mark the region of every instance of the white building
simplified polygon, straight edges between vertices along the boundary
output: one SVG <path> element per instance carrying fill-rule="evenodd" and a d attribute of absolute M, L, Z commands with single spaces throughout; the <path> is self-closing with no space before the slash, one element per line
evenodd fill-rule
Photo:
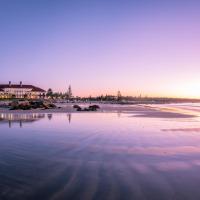
<path fill-rule="evenodd" d="M 45 93 L 46 91 L 40 88 L 36 87 L 32 85 L 23 85 L 21 81 L 20 84 L 11 84 L 11 82 L 8 83 L 10 84 L 0 84 L 0 98 L 29 98 L 34 99 L 43 98 L 45 97 Z"/>

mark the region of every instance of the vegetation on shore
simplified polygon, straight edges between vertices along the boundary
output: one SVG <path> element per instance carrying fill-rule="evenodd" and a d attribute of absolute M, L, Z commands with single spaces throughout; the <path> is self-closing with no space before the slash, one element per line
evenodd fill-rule
<path fill-rule="evenodd" d="M 107 95 L 91 96 L 85 97 L 73 96 L 71 85 L 70 84 L 65 93 L 58 92 L 54 92 L 50 87 L 48 90 L 45 96 L 41 97 L 41 101 L 54 102 L 54 103 L 59 102 L 68 103 L 66 102 L 73 103 L 82 103 L 80 102 L 87 103 L 92 103 L 90 102 L 97 103 L 102 103 L 121 104 L 159 104 L 180 103 L 200 103 L 200 99 L 177 98 L 163 97 L 149 97 L 140 95 L 138 96 L 126 96 L 122 95 L 120 91 L 117 91 L 116 95 L 111 95 L 105 94 Z M 20 101 L 20 100 L 33 102 L 34 100 L 32 99 L 27 99 L 29 98 L 25 97 L 22 99 L 17 99 L 15 97 L 11 98 L 0 99 L 1 107 L 3 103 L 3 102 L 14 101 Z M 30 104 L 27 108 L 32 106 Z M 35 101 L 39 101 L 40 100 L 35 100 Z"/>
<path fill-rule="evenodd" d="M 119 90 L 116 95 L 108 95 L 110 94 L 95 96 L 81 97 L 72 95 L 72 90 L 70 85 L 66 93 L 61 93 L 55 92 L 54 93 L 52 89 L 49 89 L 46 95 L 48 99 L 64 101 L 71 102 L 96 102 L 118 104 L 159 104 L 178 103 L 200 103 L 200 99 L 182 98 L 161 97 L 151 97 L 139 95 L 139 96 L 123 96 Z"/>

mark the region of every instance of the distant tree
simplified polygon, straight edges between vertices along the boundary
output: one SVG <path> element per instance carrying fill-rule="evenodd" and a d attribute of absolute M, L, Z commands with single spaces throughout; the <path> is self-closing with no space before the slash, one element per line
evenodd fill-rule
<path fill-rule="evenodd" d="M 56 99 L 61 95 L 57 92 L 55 92 L 55 94 L 54 92 L 52 96 Z"/>
<path fill-rule="evenodd" d="M 61 91 L 59 94 L 59 98 L 63 99 L 62 98 L 63 95 Z"/>
<path fill-rule="evenodd" d="M 62 100 L 63 99 L 65 98 L 65 94 L 63 93 L 59 94 L 62 96 L 60 96 Z"/>
<path fill-rule="evenodd" d="M 66 95 L 67 100 L 68 99 L 71 99 L 72 97 L 72 92 L 71 85 L 69 85 Z"/>
<path fill-rule="evenodd" d="M 103 93 L 100 97 L 100 99 L 102 102 L 104 98 Z"/>
<path fill-rule="evenodd" d="M 122 96 L 120 91 L 118 91 L 117 94 L 117 100 L 120 101 L 122 100 Z"/>
<path fill-rule="evenodd" d="M 69 85 L 68 92 L 69 98 L 73 97 L 72 96 L 72 92 L 71 85 Z"/>
<path fill-rule="evenodd" d="M 53 96 L 53 90 L 50 88 L 49 88 L 46 94 L 46 96 L 52 98 Z"/>

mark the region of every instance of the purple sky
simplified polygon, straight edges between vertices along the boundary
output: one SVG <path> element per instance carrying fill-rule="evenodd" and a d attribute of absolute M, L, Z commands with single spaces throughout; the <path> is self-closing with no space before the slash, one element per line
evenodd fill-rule
<path fill-rule="evenodd" d="M 125 95 L 135 95 L 162 96 L 193 97 L 200 97 L 200 1 L 191 1 L 178 0 L 169 1 L 153 0 L 101 0 L 97 1 L 93 0 L 50 1 L 42 0 L 0 0 L 0 83 L 6 83 L 10 80 L 17 83 L 21 81 L 37 85 L 46 89 L 50 87 L 57 91 L 65 91 L 70 83 L 75 95 L 93 95 L 111 93 L 116 94 L 118 89 Z"/>

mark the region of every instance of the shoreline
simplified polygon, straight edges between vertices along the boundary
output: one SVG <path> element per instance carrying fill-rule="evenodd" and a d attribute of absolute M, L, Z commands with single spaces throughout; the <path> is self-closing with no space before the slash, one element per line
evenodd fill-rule
<path fill-rule="evenodd" d="M 198 117 L 198 113 L 190 112 L 186 110 L 180 110 L 172 108 L 163 108 L 158 106 L 152 105 L 132 105 L 104 104 L 100 104 L 100 109 L 97 111 L 77 111 L 74 109 L 72 104 L 66 104 L 66 105 L 60 108 L 48 109 L 42 109 L 22 110 L 10 110 L 8 109 L 0 108 L 0 114 L 30 114 L 41 113 L 45 114 L 62 113 L 115 113 L 130 114 L 132 118 L 133 117 L 137 117 L 158 118 L 191 118 Z"/>

